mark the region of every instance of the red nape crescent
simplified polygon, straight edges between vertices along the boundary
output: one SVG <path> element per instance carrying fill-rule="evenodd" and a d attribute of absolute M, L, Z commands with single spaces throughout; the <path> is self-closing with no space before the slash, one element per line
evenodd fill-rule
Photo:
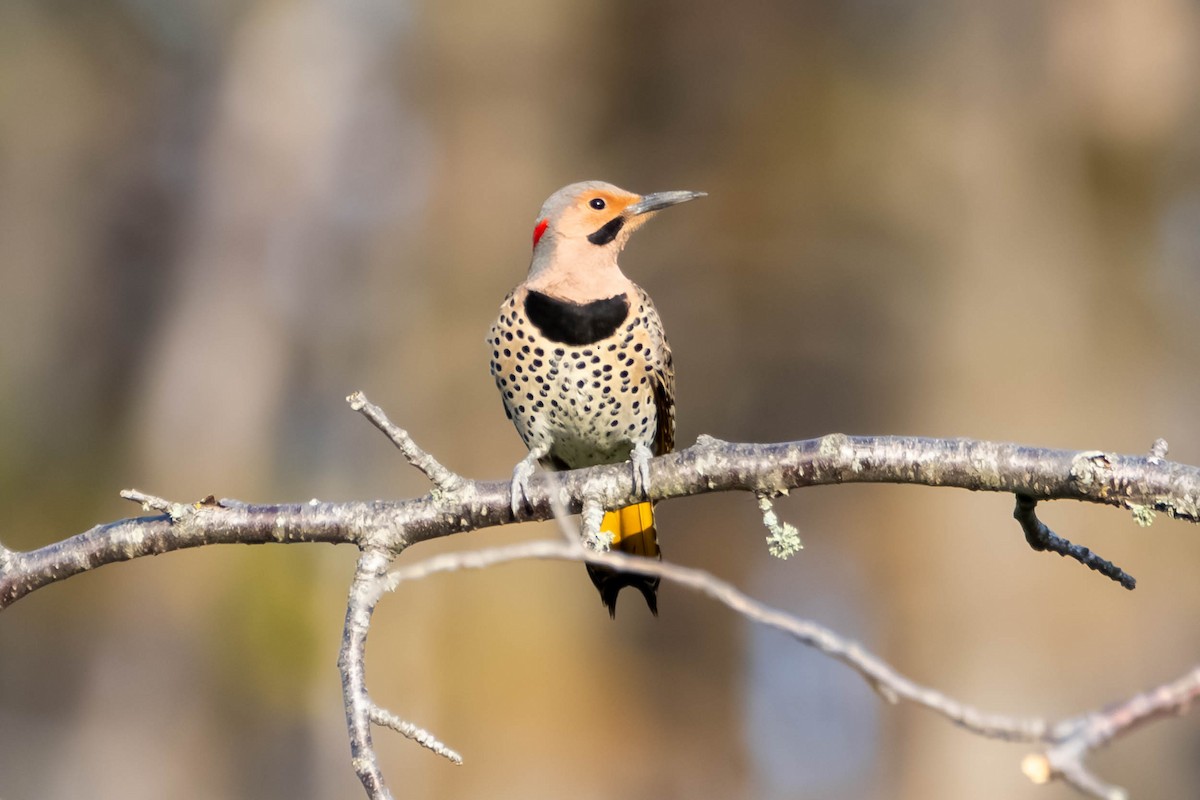
<path fill-rule="evenodd" d="M 548 219 L 542 219 L 537 224 L 533 232 L 532 240 L 534 248 L 536 246 L 548 227 Z"/>

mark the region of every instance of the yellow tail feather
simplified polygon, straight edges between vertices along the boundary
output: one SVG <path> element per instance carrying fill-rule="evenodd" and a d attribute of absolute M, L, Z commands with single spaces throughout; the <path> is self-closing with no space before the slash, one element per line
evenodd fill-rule
<path fill-rule="evenodd" d="M 612 535 L 612 549 L 629 554 L 652 558 L 661 558 L 655 529 L 652 503 L 644 502 L 613 511 L 607 512 L 602 519 L 601 531 Z M 656 594 L 659 583 L 658 577 L 619 572 L 603 566 L 588 565 L 588 571 L 611 615 L 615 616 L 616 599 L 620 589 L 626 586 L 633 586 L 642 593 L 652 613 L 657 614 Z"/>
<path fill-rule="evenodd" d="M 601 531 L 612 535 L 612 548 L 629 554 L 652 557 L 658 557 L 659 553 L 655 533 L 652 505 L 648 501 L 605 513 L 601 525 Z"/>

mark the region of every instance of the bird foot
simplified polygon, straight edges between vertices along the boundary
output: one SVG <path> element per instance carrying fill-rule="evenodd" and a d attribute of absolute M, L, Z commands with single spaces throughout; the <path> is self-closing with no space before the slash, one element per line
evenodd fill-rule
<path fill-rule="evenodd" d="M 645 498 L 647 494 L 650 481 L 649 463 L 653 455 L 649 448 L 639 442 L 633 449 L 630 456 L 630 460 L 633 466 L 634 489 L 635 495 Z"/>
<path fill-rule="evenodd" d="M 511 483 L 511 510 L 514 517 L 518 516 L 523 508 L 531 508 L 532 506 L 529 500 L 529 480 L 532 475 L 539 460 L 546 455 L 549 449 L 535 448 L 529 452 L 527 456 L 518 463 L 513 471 Z"/>

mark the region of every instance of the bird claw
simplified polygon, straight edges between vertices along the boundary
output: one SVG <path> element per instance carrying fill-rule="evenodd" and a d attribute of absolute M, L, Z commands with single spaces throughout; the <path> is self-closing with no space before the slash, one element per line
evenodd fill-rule
<path fill-rule="evenodd" d="M 639 497 L 646 498 L 650 481 L 649 463 L 654 454 L 643 444 L 639 443 L 633 449 L 630 456 L 630 460 L 633 466 L 634 492 Z"/>
<path fill-rule="evenodd" d="M 519 515 L 523 507 L 531 509 L 532 505 L 529 499 L 529 479 L 533 475 L 537 462 L 547 453 L 539 449 L 530 450 L 528 455 L 517 464 L 513 471 L 511 483 L 511 510 L 514 517 Z"/>

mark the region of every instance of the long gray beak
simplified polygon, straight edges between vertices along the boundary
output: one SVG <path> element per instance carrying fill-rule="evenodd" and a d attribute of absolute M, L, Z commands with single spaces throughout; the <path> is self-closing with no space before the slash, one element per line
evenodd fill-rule
<path fill-rule="evenodd" d="M 689 201 L 697 198 L 706 196 L 706 192 L 684 191 L 667 191 L 644 195 L 638 202 L 628 206 L 625 210 L 626 216 L 635 216 L 660 210 L 667 207 Z"/>

